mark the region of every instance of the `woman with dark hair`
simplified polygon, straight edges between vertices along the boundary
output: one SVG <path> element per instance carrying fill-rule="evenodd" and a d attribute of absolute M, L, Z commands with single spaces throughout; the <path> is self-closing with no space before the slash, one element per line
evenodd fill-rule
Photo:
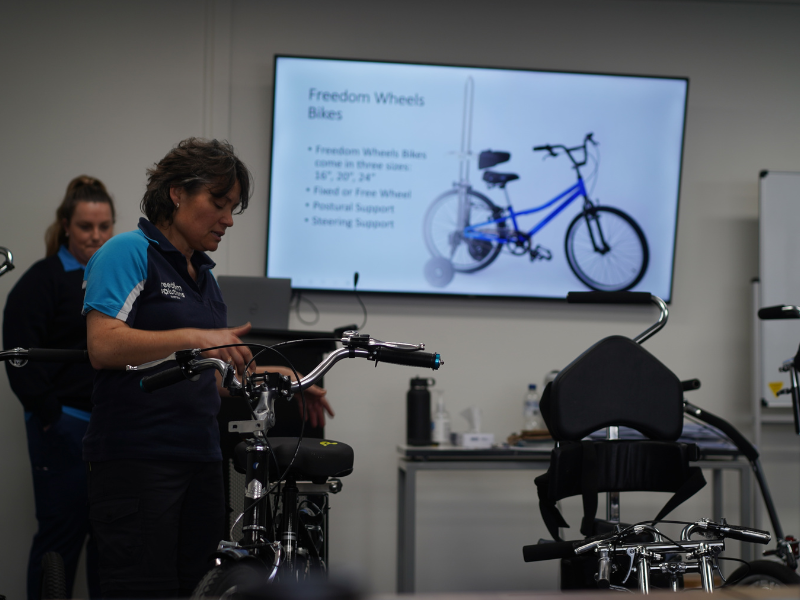
<path fill-rule="evenodd" d="M 236 215 L 248 205 L 251 175 L 228 143 L 191 138 L 181 142 L 148 172 L 148 186 L 140 207 L 148 218 L 140 218 L 138 230 L 117 236 L 92 259 L 86 271 L 85 307 L 91 363 L 98 371 L 94 386 L 92 418 L 84 442 L 84 457 L 89 463 L 90 518 L 99 545 L 101 589 L 105 597 L 163 598 L 189 595 L 210 565 L 210 558 L 223 534 L 225 515 L 217 414 L 221 399 L 215 374 L 206 370 L 197 381 L 185 381 L 149 394 L 139 389 L 140 374 L 123 370 L 127 364 L 135 365 L 166 357 L 176 350 L 238 344 L 250 325 L 228 328 L 226 308 L 211 270 L 215 265 L 205 252 L 215 251 Z M 206 355 L 232 362 L 241 374 L 252 357 L 246 346 L 210 350 Z M 309 396 L 312 425 L 324 421 L 324 412 L 332 414 L 323 389 L 315 387 Z M 288 370 L 270 366 L 270 370 L 290 374 Z"/>
<path fill-rule="evenodd" d="M 29 451 L 33 472 L 34 495 L 38 528 L 30 551 L 27 580 L 28 600 L 39 599 L 42 558 L 47 551 L 58 552 L 64 558 L 69 593 L 72 589 L 80 554 L 89 534 L 86 468 L 81 456 L 82 441 L 90 416 L 94 372 L 89 364 L 62 364 L 29 362 L 24 368 L 16 368 L 6 363 L 10 385 L 24 406 Z M 86 349 L 86 320 L 80 315 L 83 302 L 82 280 L 85 266 L 96 251 L 112 236 L 115 213 L 113 202 L 102 181 L 83 175 L 72 180 L 56 213 L 56 218 L 45 234 L 46 258 L 36 263 L 21 277 L 8 296 L 4 314 L 3 343 L 5 348 L 24 347 Z M 90 536 L 87 548 L 87 577 L 91 596 L 97 597 L 97 554 L 93 540 Z"/>

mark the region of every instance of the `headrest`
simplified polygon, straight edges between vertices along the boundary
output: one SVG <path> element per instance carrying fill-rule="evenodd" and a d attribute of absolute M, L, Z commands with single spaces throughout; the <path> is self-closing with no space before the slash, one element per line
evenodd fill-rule
<path fill-rule="evenodd" d="M 640 345 L 623 336 L 611 336 L 600 341 L 587 350 L 560 372 L 544 391 L 541 406 L 542 414 L 554 440 L 579 440 L 597 430 L 614 425 L 631 427 L 651 439 L 673 442 L 681 435 L 683 424 L 683 391 L 678 377 Z"/>

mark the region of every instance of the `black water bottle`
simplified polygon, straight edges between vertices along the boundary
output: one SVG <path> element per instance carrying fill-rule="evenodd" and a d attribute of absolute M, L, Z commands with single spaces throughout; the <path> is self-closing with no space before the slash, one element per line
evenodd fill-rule
<path fill-rule="evenodd" d="M 426 446 L 431 445 L 431 399 L 428 387 L 435 385 L 435 380 L 431 378 L 424 378 L 416 377 L 410 380 L 410 388 L 407 394 L 407 445 L 412 446 Z"/>

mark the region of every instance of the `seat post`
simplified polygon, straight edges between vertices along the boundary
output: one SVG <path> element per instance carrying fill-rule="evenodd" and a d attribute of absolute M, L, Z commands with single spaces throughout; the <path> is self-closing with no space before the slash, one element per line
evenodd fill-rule
<path fill-rule="evenodd" d="M 606 496 L 606 521 L 613 523 L 620 523 L 620 516 L 619 491 L 609 491 Z M 608 426 L 606 440 L 619 440 L 619 426 Z"/>

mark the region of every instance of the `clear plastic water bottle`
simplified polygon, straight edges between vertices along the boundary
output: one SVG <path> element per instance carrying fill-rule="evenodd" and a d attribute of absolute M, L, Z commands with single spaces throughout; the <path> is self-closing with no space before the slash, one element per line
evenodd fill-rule
<path fill-rule="evenodd" d="M 432 442 L 441 446 L 450 444 L 450 439 L 451 423 L 449 414 L 444 405 L 444 390 L 437 390 L 434 392 L 436 399 L 436 406 L 433 414 L 432 423 Z"/>
<path fill-rule="evenodd" d="M 536 384 L 529 384 L 527 392 L 524 398 L 524 408 L 523 412 L 524 418 L 524 431 L 533 431 L 545 429 L 540 412 L 539 397 Z"/>

